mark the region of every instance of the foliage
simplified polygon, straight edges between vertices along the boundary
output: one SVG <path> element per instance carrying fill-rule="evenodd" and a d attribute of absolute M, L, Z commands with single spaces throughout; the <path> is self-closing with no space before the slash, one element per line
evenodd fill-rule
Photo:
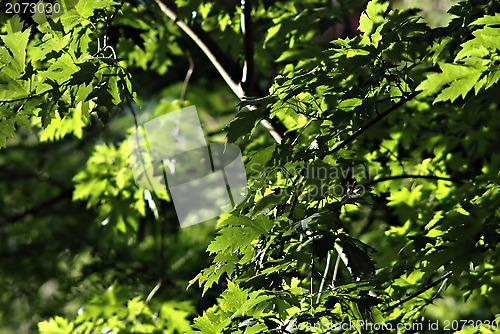
<path fill-rule="evenodd" d="M 451 19 L 446 27 L 430 28 L 414 10 L 391 10 L 387 2 L 343 3 L 337 7 L 318 1 L 254 1 L 241 4 L 204 1 L 124 2 L 81 0 L 60 16 L 33 26 L 13 16 L 2 27 L 0 54 L 0 145 L 3 149 L 0 164 L 6 171 L 0 185 L 7 195 L 0 204 L 3 255 L 25 260 L 24 272 L 40 269 L 29 285 L 10 273 L 4 280 L 12 287 L 29 290 L 44 283 L 45 299 L 27 298 L 34 305 L 40 333 L 113 333 L 200 332 L 204 333 L 319 332 L 315 326 L 360 321 L 389 324 L 466 319 L 492 322 L 500 311 L 496 296 L 500 294 L 499 257 L 500 156 L 496 151 L 500 120 L 494 116 L 500 102 L 500 5 L 496 1 L 474 0 L 459 3 L 450 9 Z M 209 139 L 235 142 L 243 149 L 250 192 L 246 200 L 218 219 L 216 237 L 208 224 L 179 230 L 168 192 L 147 192 L 136 188 L 129 165 L 126 138 L 136 124 L 192 103 L 199 106 L 203 122 L 211 125 Z M 346 20 L 345 12 L 366 5 L 359 19 L 359 32 L 324 42 L 325 32 Z M 81 239 L 75 242 L 56 241 L 46 254 L 57 257 L 31 267 L 33 255 L 53 237 Z M 437 306 L 441 297 L 468 301 L 471 306 L 448 317 L 447 306 Z M 36 164 L 20 164 L 19 171 L 31 173 L 36 183 L 17 175 L 18 189 L 13 188 L 13 165 L 27 158 Z M 64 199 L 72 209 L 55 206 L 56 213 L 40 215 L 42 208 L 53 206 Z M 228 96 L 229 87 L 240 98 L 238 114 L 232 114 L 236 99 Z M 218 72 L 210 67 L 203 48 L 208 49 Z M 30 198 L 42 199 L 50 199 L 30 208 Z M 47 162 L 46 154 L 53 148 L 55 163 Z M 228 87 L 212 80 L 221 73 Z M 378 332 L 359 327 L 345 332 Z M 48 299 L 55 305 L 45 309 L 39 305 Z M 61 285 L 57 294 L 48 291 L 51 285 Z M 195 75 L 185 91 L 193 65 Z M 16 262 L 6 262 L 6 274 Z M 54 306 L 65 299 L 66 307 Z M 9 315 L 1 310 L 2 322 Z M 191 42 L 190 32 L 199 38 Z"/>

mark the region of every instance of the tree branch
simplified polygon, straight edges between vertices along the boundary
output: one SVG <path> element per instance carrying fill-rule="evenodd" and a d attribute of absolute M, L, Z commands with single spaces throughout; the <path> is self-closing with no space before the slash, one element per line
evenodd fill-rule
<path fill-rule="evenodd" d="M 241 26 L 243 37 L 243 44 L 245 61 L 242 76 L 242 85 L 245 92 L 254 95 L 254 81 L 255 77 L 254 60 L 253 33 L 252 18 L 251 13 L 252 9 L 252 5 L 251 0 L 241 0 L 242 13 L 241 16 Z"/>
<path fill-rule="evenodd" d="M 437 280 L 433 282 L 428 284 L 418 291 L 401 300 L 395 304 L 383 310 L 383 312 L 387 312 L 392 310 L 400 306 L 410 300 L 418 296 L 431 288 L 448 279 L 452 274 L 452 272 L 449 272 Z M 442 288 L 441 286 L 439 292 Z"/>
<path fill-rule="evenodd" d="M 18 102 L 31 99 L 37 97 L 41 96 L 49 92 L 53 91 L 53 89 L 49 89 L 49 90 L 33 95 L 28 96 L 9 100 L 0 100 L 0 104 L 16 102 Z"/>
<path fill-rule="evenodd" d="M 352 142 L 359 136 L 365 132 L 374 125 L 380 121 L 388 115 L 418 95 L 421 92 L 413 92 L 406 96 L 402 97 L 400 100 L 391 106 L 386 110 L 357 130 L 350 136 L 331 149 L 330 151 L 322 155 L 318 156 L 319 158 L 323 158 L 328 155 L 332 154 L 340 150 L 345 147 Z"/>
<path fill-rule="evenodd" d="M 331 285 L 331 289 L 334 289 L 335 287 L 335 283 L 338 272 L 338 270 L 340 262 L 340 255 L 337 255 L 336 263 L 335 264 L 334 271 L 332 277 Z"/>
<path fill-rule="evenodd" d="M 241 87 L 237 82 L 239 81 L 236 64 L 226 56 L 222 50 L 217 45 L 206 33 L 203 29 L 195 24 L 190 26 L 184 22 L 179 20 L 174 9 L 170 7 L 164 2 L 160 0 L 155 0 L 162 12 L 175 22 L 177 26 L 193 40 L 196 44 L 205 54 L 234 93 L 240 99 L 244 97 L 244 93 Z"/>
<path fill-rule="evenodd" d="M 72 190 L 67 189 L 59 194 L 59 195 L 37 204 L 27 209 L 20 213 L 13 214 L 5 218 L 0 224 L 0 228 L 16 222 L 31 214 L 35 214 L 39 213 L 48 207 L 49 207 L 60 201 L 68 198 L 71 199 Z"/>
<path fill-rule="evenodd" d="M 320 285 L 317 298 L 316 300 L 316 304 L 319 304 L 324 286 L 329 269 L 330 266 L 331 254 L 332 253 L 328 252 L 327 257 L 325 268 Z"/>
<path fill-rule="evenodd" d="M 108 46 L 107 45 L 107 40 L 109 32 L 109 29 L 112 23 L 112 22 L 116 16 L 116 15 L 118 12 L 123 6 L 125 2 L 125 0 L 122 0 L 119 6 L 115 7 L 115 9 L 113 13 L 106 23 L 106 26 L 103 41 L 104 39 L 104 47 Z"/>
<path fill-rule="evenodd" d="M 242 100 L 246 95 L 240 83 L 239 84 L 240 79 L 238 75 L 238 67 L 218 46 L 202 28 L 195 24 L 189 25 L 182 21 L 178 20 L 174 7 L 171 3 L 170 6 L 165 3 L 170 1 L 155 0 L 162 12 L 175 22 L 178 27 L 189 36 L 204 53 L 215 67 L 226 83 L 238 98 Z M 264 119 L 259 122 L 267 129 L 278 144 L 282 142 L 282 136 L 269 121 Z M 251 111 L 256 110 L 256 106 L 247 106 Z"/>
<path fill-rule="evenodd" d="M 188 59 L 190 65 L 185 77 L 181 92 L 180 100 L 180 104 L 183 105 L 184 103 L 185 96 L 190 78 L 194 70 L 194 61 L 189 50 L 186 50 L 186 55 Z"/>
<path fill-rule="evenodd" d="M 463 184 L 463 181 L 458 179 L 443 177 L 441 177 L 433 175 L 420 175 L 406 174 L 402 174 L 400 175 L 396 175 L 387 177 L 383 177 L 373 180 L 367 182 L 361 185 L 364 187 L 368 187 L 372 185 L 377 183 L 391 180 L 402 179 L 412 178 L 415 179 L 424 179 L 439 180 L 453 182 Z"/>
<path fill-rule="evenodd" d="M 334 245 L 336 252 L 337 250 L 338 256 L 337 263 L 339 260 L 339 258 L 343 262 L 350 274 L 355 280 L 358 280 L 358 278 L 354 276 L 350 264 L 349 264 L 347 256 L 343 250 L 343 248 L 339 243 L 335 242 Z M 335 272 L 334 278 L 335 277 L 337 273 Z"/>

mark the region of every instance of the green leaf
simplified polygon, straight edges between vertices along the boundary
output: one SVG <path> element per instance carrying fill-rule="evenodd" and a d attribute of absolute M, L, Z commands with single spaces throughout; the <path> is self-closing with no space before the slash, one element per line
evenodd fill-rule
<path fill-rule="evenodd" d="M 224 228 L 220 231 L 220 235 L 215 238 L 210 244 L 207 249 L 208 252 L 213 253 L 219 253 L 232 252 L 237 249 L 241 249 L 249 247 L 253 241 L 259 238 L 260 234 L 260 230 L 251 228 L 244 226 L 230 226 Z M 242 217 L 238 217 L 243 221 L 249 219 Z"/>
<path fill-rule="evenodd" d="M 31 30 L 31 28 L 29 28 L 23 32 L 13 32 L 15 33 L 0 36 L 0 37 L 5 45 L 10 51 L 13 57 L 14 63 L 19 70 L 20 74 L 24 73 L 26 64 L 26 50 Z"/>
<path fill-rule="evenodd" d="M 500 25 L 500 13 L 496 13 L 494 16 L 488 15 L 486 15 L 478 19 L 471 23 L 471 25 Z"/>
<path fill-rule="evenodd" d="M 359 25 L 358 29 L 363 33 L 368 36 L 371 32 L 373 28 L 373 23 L 370 19 L 366 13 L 362 13 L 360 17 Z"/>
<path fill-rule="evenodd" d="M 117 77 L 113 76 L 112 78 L 111 76 L 107 84 L 108 88 L 108 91 L 111 97 L 111 102 L 112 100 L 113 104 L 118 105 L 121 103 L 121 98 L 120 91 L 118 87 L 118 82 Z"/>
<path fill-rule="evenodd" d="M 434 103 L 441 101 L 445 101 L 449 100 L 452 102 L 461 95 L 463 99 L 467 94 L 475 85 L 478 81 L 482 74 L 482 71 L 471 69 L 468 74 L 463 77 L 459 79 L 454 81 L 438 95 L 434 101 Z"/>
<path fill-rule="evenodd" d="M 373 22 L 378 23 L 383 22 L 383 16 L 384 14 L 387 10 L 389 6 L 389 2 L 382 2 L 378 0 L 372 0 L 367 4 L 366 13 L 368 16 Z"/>
<path fill-rule="evenodd" d="M 477 44 L 480 44 L 487 48 L 497 49 L 496 50 L 500 49 L 500 42 L 498 41 L 500 37 L 500 29 L 498 28 L 488 27 L 484 27 L 484 28 L 474 31 L 473 34 L 476 38 L 474 39 L 477 40 Z"/>
<path fill-rule="evenodd" d="M 200 330 L 204 334 L 217 334 L 221 333 L 223 329 L 231 323 L 230 317 L 226 317 L 219 319 L 220 315 L 214 313 L 209 310 L 204 312 L 202 316 L 195 319 L 193 327 Z"/>
<path fill-rule="evenodd" d="M 416 89 L 421 90 L 427 95 L 433 94 L 439 91 L 445 85 L 453 81 L 470 75 L 476 77 L 477 77 L 478 69 L 468 66 L 458 64 L 444 63 L 438 63 L 442 71 L 441 73 L 431 73 L 427 75 L 427 79 L 421 82 Z M 454 86 L 450 92 L 446 94 L 451 97 L 460 95 L 462 91 L 459 86 Z"/>
<path fill-rule="evenodd" d="M 79 24 L 84 24 L 89 17 L 93 15 L 95 10 L 99 9 L 103 9 L 113 5 L 117 5 L 118 3 L 114 1 L 106 0 L 97 1 L 93 0 L 79 0 L 73 8 L 60 17 L 61 22 L 65 30 L 68 31 L 74 27 Z"/>
<path fill-rule="evenodd" d="M 250 172 L 254 173 L 257 172 L 261 172 L 266 164 L 267 164 L 272 157 L 274 152 L 274 146 L 269 146 L 257 152 L 251 157 L 250 161 L 246 164 L 245 168 L 248 174 Z"/>
<path fill-rule="evenodd" d="M 15 123 L 14 119 L 2 118 L 4 119 L 0 119 L 0 148 L 4 148 L 6 145 L 6 139 L 10 137 L 10 138 L 14 138 L 15 128 L 14 122 Z"/>
<path fill-rule="evenodd" d="M 8 34 L 12 34 L 16 32 L 21 32 L 23 28 L 24 25 L 19 16 L 20 15 L 14 15 L 10 20 L 9 24 L 7 26 L 7 32 Z"/>
<path fill-rule="evenodd" d="M 348 111 L 353 109 L 358 106 L 362 104 L 362 99 L 356 98 L 351 98 L 349 99 L 343 100 L 338 106 L 338 108 L 343 110 Z"/>
<path fill-rule="evenodd" d="M 263 45 L 264 49 L 268 41 L 272 38 L 279 32 L 281 28 L 281 24 L 277 24 L 272 26 L 268 29 L 267 34 L 264 41 Z"/>
<path fill-rule="evenodd" d="M 40 77 L 45 79 L 45 81 L 50 83 L 54 82 L 60 86 L 62 86 L 65 82 L 70 80 L 74 73 L 78 71 L 78 69 L 70 55 L 64 53 L 45 71 L 40 71 L 39 73 Z"/>
<path fill-rule="evenodd" d="M 257 124 L 263 117 L 263 112 L 258 109 L 253 111 L 241 111 L 233 121 L 231 121 L 227 128 L 227 137 L 229 142 L 235 142 L 238 138 L 243 137 L 250 135 L 253 130 Z"/>
<path fill-rule="evenodd" d="M 261 234 L 266 234 L 271 230 L 274 225 L 273 221 L 271 221 L 269 217 L 263 215 L 259 215 L 253 219 L 248 221 L 246 225 L 253 229 L 258 233 Z"/>
<path fill-rule="evenodd" d="M 382 3 L 376 0 L 371 0 L 367 5 L 365 12 L 363 12 L 360 18 L 359 27 L 358 29 L 366 36 L 370 35 L 373 30 L 374 26 L 378 26 L 378 24 L 384 21 L 383 15 L 389 6 L 389 2 L 384 2 Z M 380 39 L 376 36 L 377 44 Z"/>
<path fill-rule="evenodd" d="M 343 253 L 347 256 L 348 261 L 348 265 L 351 270 L 354 277 L 363 277 L 373 275 L 375 272 L 375 267 L 372 261 L 368 255 L 366 251 L 362 250 L 357 244 L 361 245 L 362 247 L 366 248 L 366 245 L 360 242 L 345 235 L 340 234 L 339 237 L 341 241 L 343 249 Z"/>
<path fill-rule="evenodd" d="M 73 324 L 71 324 L 65 319 L 59 316 L 54 317 L 54 318 L 47 321 L 41 322 L 38 325 L 38 329 L 41 334 L 67 334 L 72 332 L 74 327 Z"/>

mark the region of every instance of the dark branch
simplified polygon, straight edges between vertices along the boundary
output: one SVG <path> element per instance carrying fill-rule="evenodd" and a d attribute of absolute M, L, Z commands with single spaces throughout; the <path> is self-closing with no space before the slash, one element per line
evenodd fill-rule
<path fill-rule="evenodd" d="M 33 206 L 20 213 L 13 214 L 5 218 L 0 224 L 0 228 L 16 222 L 22 219 L 31 214 L 37 214 L 59 202 L 66 199 L 71 199 L 72 190 L 65 190 L 58 195 L 46 201 L 44 201 Z"/>
<path fill-rule="evenodd" d="M 104 36 L 104 47 L 107 46 L 107 39 L 109 31 L 110 25 L 111 27 L 112 22 L 116 16 L 116 15 L 121 8 L 123 7 L 125 0 L 122 0 L 119 6 L 115 7 L 115 9 L 113 13 L 108 20 L 106 24 L 106 26 Z"/>
<path fill-rule="evenodd" d="M 406 96 L 401 98 L 398 102 L 394 104 L 386 110 L 357 130 L 353 134 L 336 146 L 330 151 L 325 154 L 319 156 L 320 159 L 326 156 L 334 153 L 340 150 L 345 147 L 352 142 L 359 136 L 365 132 L 374 125 L 391 113 L 418 95 L 421 92 L 413 92 Z"/>
<path fill-rule="evenodd" d="M 462 184 L 463 182 L 462 180 L 451 178 L 435 176 L 436 175 L 420 175 L 406 174 L 402 174 L 400 175 L 396 175 L 387 177 L 383 177 L 373 180 L 367 182 L 361 185 L 364 187 L 368 187 L 374 184 L 381 182 L 399 179 L 422 179 L 439 180 L 457 183 Z"/>
<path fill-rule="evenodd" d="M 387 312 L 392 310 L 400 306 L 410 300 L 416 297 L 425 292 L 431 288 L 448 279 L 452 274 L 453 273 L 449 272 L 437 280 L 433 282 L 428 284 L 418 291 L 401 300 L 395 304 L 383 310 L 383 312 Z"/>
<path fill-rule="evenodd" d="M 0 103 L 4 104 L 5 103 L 9 103 L 18 102 L 31 99 L 37 97 L 41 96 L 49 92 L 53 91 L 53 89 L 49 89 L 49 90 L 42 92 L 38 94 L 31 95 L 26 97 L 19 98 L 8 100 L 0 100 Z"/>
<path fill-rule="evenodd" d="M 252 9 L 252 5 L 251 0 L 241 0 L 242 13 L 241 16 L 241 26 L 243 37 L 243 45 L 245 61 L 243 70 L 242 79 L 242 85 L 247 96 L 248 95 L 256 95 L 254 84 L 255 75 L 254 62 L 253 32 L 253 26 L 251 13 Z"/>

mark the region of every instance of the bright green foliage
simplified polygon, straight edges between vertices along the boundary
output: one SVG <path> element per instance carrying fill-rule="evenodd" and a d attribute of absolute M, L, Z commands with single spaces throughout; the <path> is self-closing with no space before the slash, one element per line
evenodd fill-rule
<path fill-rule="evenodd" d="M 452 63 L 439 63 L 442 73 L 429 74 L 427 79 L 420 84 L 419 89 L 433 93 L 441 91 L 433 102 L 445 101 L 449 100 L 453 101 L 461 95 L 463 99 L 473 88 L 476 95 L 483 87 L 487 89 L 494 85 L 500 77 L 498 63 L 500 46 L 498 29 L 491 27 L 497 25 L 500 17 L 498 13 L 494 16 L 486 15 L 471 23 L 471 26 L 485 26 L 475 30 L 471 33 L 474 37 L 459 45 L 461 49 L 458 53 Z M 448 85 L 447 87 L 443 89 L 444 85 Z"/>
<path fill-rule="evenodd" d="M 48 321 L 39 324 L 39 334 L 71 333 L 69 332 L 86 333 L 98 331 L 109 333 L 117 333 L 136 332 L 140 333 L 171 332 L 192 333 L 190 324 L 186 317 L 193 311 L 187 303 L 179 301 L 164 303 L 159 310 L 158 314 L 154 314 L 145 302 L 138 297 L 128 300 L 125 306 L 120 304 L 116 301 L 123 292 L 117 291 L 115 287 L 111 285 L 103 295 L 96 296 L 78 311 L 78 316 L 75 321 L 71 323 L 60 317 L 56 317 Z"/>
<path fill-rule="evenodd" d="M 496 1 L 470 0 L 450 8 L 451 21 L 446 27 L 430 28 L 418 15 L 418 10 L 392 10 L 387 2 L 369 1 L 359 19 L 359 33 L 336 38 L 330 37 L 347 12 L 362 4 L 340 1 L 339 8 L 323 1 L 253 1 L 245 34 L 241 32 L 243 8 L 239 2 L 179 1 L 163 13 L 155 1 L 111 1 L 81 0 L 62 15 L 31 27 L 14 17 L 1 26 L 0 67 L 0 165 L 7 175 L 16 175 L 11 164 L 52 181 L 55 185 L 34 187 L 30 182 L 19 181 L 17 190 L 6 175 L 0 184 L 7 194 L 0 211 L 7 219 L 0 226 L 7 256 L 20 253 L 19 248 L 48 243 L 52 233 L 61 240 L 76 233 L 83 239 L 75 245 L 58 240 L 50 254 L 58 259 L 40 263 L 42 272 L 33 285 L 42 282 L 41 295 L 56 281 L 66 294 L 53 299 L 64 304 L 46 309 L 33 297 L 39 333 L 190 333 L 315 333 L 314 325 L 364 321 L 389 324 L 466 319 L 493 321 L 500 312 L 500 246 L 500 169 L 498 108 L 500 104 L 500 5 Z M 209 223 L 179 230 L 168 192 L 138 190 L 129 165 L 127 137 L 139 123 L 195 103 L 210 140 L 235 142 L 243 149 L 250 196 L 218 220 L 215 237 Z M 39 210 L 24 204 L 31 198 L 44 199 L 71 198 L 78 211 L 60 209 L 60 215 L 33 217 Z M 199 48 L 202 41 L 225 72 L 225 83 Z M 5 283 L 15 288 L 14 261 L 6 264 Z M 239 104 L 224 85 L 231 82 L 246 95 Z M 281 141 L 270 135 L 260 121 L 267 121 L 280 133 Z M 57 163 L 67 157 L 67 164 L 47 163 L 46 153 L 52 149 Z M 28 157 L 39 168 L 27 169 L 19 162 Z M 193 44 L 186 33 L 187 27 L 200 38 Z M 444 303 L 450 301 L 471 306 L 453 309 Z M 23 148 L 23 140 L 42 152 Z M 185 95 L 189 68 L 194 70 Z M 244 79 L 240 73 L 244 63 L 248 71 Z M 159 281 L 160 290 L 150 289 Z M 9 315 L 1 310 L 2 321 Z M 378 332 L 358 328 L 358 332 Z M 1 300 L 12 300 L 6 293 Z"/>
<path fill-rule="evenodd" d="M 46 23 L 37 26 L 39 33 L 38 38 L 29 40 L 31 28 L 16 32 L 13 27 L 21 24 L 18 17 L 14 17 L 6 27 L 6 35 L 2 35 L 3 47 L 0 51 L 1 66 L 0 83 L 2 89 L 0 93 L 1 109 L 0 122 L 12 124 L 3 131 L 0 137 L 0 147 L 5 147 L 5 138 L 13 136 L 12 126 L 14 122 L 29 128 L 28 118 L 39 119 L 42 127 L 46 128 L 53 118 L 56 124 L 46 130 L 42 139 L 53 139 L 71 133 L 81 137 L 82 129 L 90 120 L 92 113 L 110 109 L 121 102 L 123 96 L 131 93 L 129 79 L 119 64 L 118 60 L 113 58 L 112 47 L 91 41 L 99 29 L 92 22 L 95 10 L 108 7 L 115 3 L 111 1 L 80 1 L 76 6 L 54 21 L 49 17 Z M 65 115 L 70 115 L 71 121 L 65 119 Z"/>
<path fill-rule="evenodd" d="M 492 298 L 491 289 L 497 289 L 499 227 L 497 186 L 499 177 L 498 154 L 492 155 L 498 142 L 494 138 L 500 124 L 494 114 L 498 101 L 498 56 L 495 37 L 498 33 L 496 16 L 488 15 L 499 8 L 478 6 L 477 16 L 457 17 L 445 28 L 432 30 L 420 23 L 411 11 L 385 13 L 388 4 L 370 2 L 360 21 L 361 37 L 334 41 L 330 49 L 312 54 L 298 63 L 287 65 L 282 75 L 277 78 L 267 99 L 250 100 L 244 103 L 258 105 L 263 115 L 267 112 L 287 125 L 290 133 L 281 145 L 262 144 L 252 147 L 248 165 L 252 195 L 221 223 L 220 234 L 207 249 L 216 253 L 215 264 L 197 278 L 202 285 L 210 286 L 226 272 L 230 280 L 259 291 L 265 286 L 275 301 L 258 303 L 268 312 L 259 316 L 250 315 L 227 324 L 225 328 L 253 332 L 250 324 L 266 325 L 266 330 L 283 331 L 291 321 L 319 323 L 326 318 L 333 323 L 360 320 L 375 322 L 423 321 L 424 307 L 434 301 L 436 295 L 425 290 L 416 298 L 393 307 L 397 301 L 444 275 L 448 283 L 458 285 L 468 298 L 478 287 L 471 280 L 488 280 L 492 284 L 483 295 Z M 345 191 L 339 197 L 333 190 L 340 178 L 317 180 L 308 171 L 319 170 L 320 166 L 337 171 L 357 167 L 366 172 L 354 177 L 358 184 L 370 185 L 362 196 Z M 198 318 L 196 324 L 207 328 L 207 323 L 222 324 L 212 314 L 222 314 L 226 296 L 222 296 L 217 310 Z M 265 217 L 274 222 L 273 228 L 254 237 L 248 225 Z M 330 260 L 344 253 L 345 257 L 342 274 L 334 278 L 335 286 L 331 285 L 333 268 Z M 242 113 L 229 127 L 229 134 L 238 131 L 242 116 L 255 125 L 249 113 Z M 459 4 L 453 11 L 459 15 L 463 9 Z M 471 23 L 462 27 L 464 19 Z M 456 104 L 438 104 L 449 101 Z M 262 170 L 271 171 L 264 176 Z M 378 206 L 385 201 L 387 207 Z"/>
<path fill-rule="evenodd" d="M 125 232 L 127 223 L 132 230 L 137 230 L 139 217 L 145 216 L 145 211 L 146 205 L 144 200 L 143 191 L 137 188 L 134 183 L 131 169 L 128 166 L 128 146 L 125 141 L 119 148 L 111 147 L 105 145 L 97 146 L 93 156 L 88 160 L 86 168 L 75 175 L 74 180 L 76 184 L 73 194 L 73 200 L 86 200 L 89 206 L 94 206 L 98 208 L 99 214 L 98 218 L 111 224 L 119 230 Z"/>

